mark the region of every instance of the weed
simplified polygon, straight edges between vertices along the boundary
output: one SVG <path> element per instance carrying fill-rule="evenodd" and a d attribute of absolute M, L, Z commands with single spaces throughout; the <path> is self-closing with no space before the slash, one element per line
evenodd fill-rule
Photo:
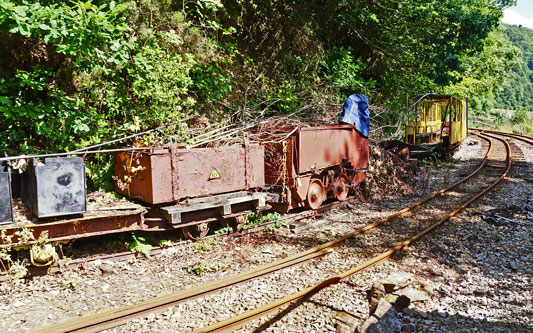
<path fill-rule="evenodd" d="M 192 247 L 193 250 L 209 251 L 212 250 L 212 246 L 216 243 L 216 240 L 213 238 L 207 238 L 194 244 Z"/>
<path fill-rule="evenodd" d="M 149 258 L 152 247 L 153 246 L 149 244 L 145 238 L 140 236 L 136 236 L 135 233 L 132 233 L 132 241 L 128 243 L 126 243 L 126 247 L 129 251 L 143 254 L 147 258 Z"/>
<path fill-rule="evenodd" d="M 272 224 L 268 226 L 264 229 L 263 228 L 263 232 L 271 232 L 282 227 L 290 228 L 289 227 L 289 223 L 285 221 L 279 221 L 274 224 Z"/>
<path fill-rule="evenodd" d="M 189 271 L 190 273 L 191 271 L 200 276 L 208 272 L 214 272 L 228 269 L 229 265 L 220 263 L 214 263 L 198 262 L 193 265 Z"/>
<path fill-rule="evenodd" d="M 174 246 L 176 244 L 173 241 L 169 240 L 160 240 L 158 243 L 159 247 L 166 248 Z"/>
<path fill-rule="evenodd" d="M 254 212 L 247 215 L 247 222 L 243 224 L 243 229 L 246 229 L 257 226 L 267 223 L 276 221 L 280 221 L 279 220 L 281 216 L 280 214 L 276 212 L 272 213 L 269 213 L 265 216 L 263 216 L 261 212 Z"/>
<path fill-rule="evenodd" d="M 77 273 L 73 271 L 69 270 L 67 270 L 62 272 L 62 276 L 61 283 L 63 286 L 71 289 L 74 290 L 78 288 L 80 283 L 82 280 L 81 276 Z"/>
<path fill-rule="evenodd" d="M 215 234 L 224 234 L 233 232 L 233 228 L 229 226 L 225 226 L 227 227 L 222 227 L 214 231 Z"/>
<path fill-rule="evenodd" d="M 10 280 L 15 284 L 20 283 L 25 276 L 27 275 L 28 271 L 27 267 L 28 265 L 24 259 L 23 261 L 19 262 L 20 261 L 13 262 L 11 263 L 8 271 L 9 277 Z"/>
<path fill-rule="evenodd" d="M 22 278 L 26 276 L 28 272 L 27 267 L 30 264 L 25 260 L 13 260 L 12 255 L 12 250 L 15 248 L 2 248 L 0 251 L 0 263 L 8 273 L 8 278 L 12 285 L 19 284 L 22 280 Z M 8 243 L 12 243 L 15 238 L 17 242 L 23 244 L 35 240 L 32 229 L 24 228 L 22 230 L 18 231 L 11 235 L 7 235 L 6 229 L 2 229 L 0 233 L 0 238 L 4 244 Z M 42 236 L 38 238 L 42 241 L 47 237 L 47 233 Z M 26 245 L 20 248 L 28 248 Z"/>

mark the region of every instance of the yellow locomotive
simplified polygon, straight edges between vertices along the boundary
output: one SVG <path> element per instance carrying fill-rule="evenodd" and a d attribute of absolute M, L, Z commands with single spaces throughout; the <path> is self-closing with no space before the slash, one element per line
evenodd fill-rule
<path fill-rule="evenodd" d="M 468 109 L 467 100 L 463 100 L 451 95 L 429 94 L 407 96 L 406 101 L 405 143 L 415 145 L 436 145 L 439 151 L 444 152 L 448 152 L 456 148 L 467 135 Z"/>

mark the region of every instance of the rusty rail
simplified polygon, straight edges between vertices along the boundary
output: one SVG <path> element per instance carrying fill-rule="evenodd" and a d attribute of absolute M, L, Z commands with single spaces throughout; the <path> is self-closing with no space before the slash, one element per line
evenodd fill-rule
<path fill-rule="evenodd" d="M 477 130 L 478 132 L 485 133 L 489 133 L 508 137 L 533 145 L 533 137 L 530 136 L 513 133 L 508 133 L 499 131 L 489 130 Z"/>
<path fill-rule="evenodd" d="M 391 255 L 404 249 L 414 242 L 457 215 L 472 203 L 478 200 L 505 179 L 511 167 L 511 150 L 509 145 L 505 140 L 488 135 L 479 134 L 479 136 L 489 141 L 490 147 L 482 165 L 472 174 L 466 177 L 467 180 L 475 175 L 486 163 L 487 157 L 492 151 L 492 146 L 490 138 L 502 141 L 504 143 L 507 155 L 506 159 L 507 165 L 505 172 L 494 182 L 478 194 L 444 217 L 427 228 L 413 236 L 409 239 L 396 245 L 396 246 L 349 270 L 339 274 L 330 277 L 310 287 L 269 304 L 259 308 L 214 324 L 194 332 L 230 332 L 240 327 L 251 320 L 261 317 L 278 309 L 283 306 L 294 303 L 305 298 L 362 270 L 391 256 Z"/>

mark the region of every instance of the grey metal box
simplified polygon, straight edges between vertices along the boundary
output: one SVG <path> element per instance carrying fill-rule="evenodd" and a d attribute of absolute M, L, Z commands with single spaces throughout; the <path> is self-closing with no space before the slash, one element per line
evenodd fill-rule
<path fill-rule="evenodd" d="M 84 213 L 86 210 L 86 186 L 85 177 L 86 173 L 84 163 L 82 157 L 66 157 L 62 158 L 46 158 L 42 164 L 37 159 L 33 159 L 23 177 L 23 182 L 22 189 L 24 202 L 33 213 L 39 217 L 48 217 Z"/>
<path fill-rule="evenodd" d="M 6 162 L 0 165 L 0 224 L 4 223 L 8 223 L 12 222 L 13 218 L 12 205 L 12 201 L 11 182 L 10 169 Z"/>

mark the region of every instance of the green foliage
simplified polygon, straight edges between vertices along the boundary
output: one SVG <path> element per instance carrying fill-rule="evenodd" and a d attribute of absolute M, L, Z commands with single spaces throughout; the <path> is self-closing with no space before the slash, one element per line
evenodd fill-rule
<path fill-rule="evenodd" d="M 126 243 L 126 249 L 127 249 L 132 252 L 135 252 L 143 254 L 147 258 L 151 257 L 150 256 L 151 249 L 154 248 L 148 242 L 145 237 L 135 235 L 135 233 L 132 233 L 132 241 Z"/>
<path fill-rule="evenodd" d="M 525 108 L 521 107 L 519 107 L 515 112 L 512 118 L 511 119 L 512 124 L 517 125 L 525 123 L 525 122 L 528 118 L 528 113 L 529 113 Z"/>
<path fill-rule="evenodd" d="M 4 138 L 1 142 L 0 149 L 13 153 L 17 150 L 27 151 L 38 150 L 32 145 L 37 144 L 44 150 L 56 147 L 65 147 L 77 135 L 85 134 L 89 129 L 85 123 L 86 117 L 82 114 L 79 103 L 74 99 L 65 95 L 62 90 L 50 85 L 52 73 L 50 69 L 43 66 L 34 66 L 31 71 L 17 70 L 12 78 L 6 79 L 0 77 L 0 112 L 3 116 L 0 120 L 0 125 L 6 131 L 8 142 Z M 12 146 L 17 143 L 18 147 Z M 68 126 L 69 131 L 65 130 Z"/>
<path fill-rule="evenodd" d="M 209 251 L 211 251 L 213 247 L 213 244 L 217 243 L 215 242 L 217 241 L 213 238 L 207 238 L 197 242 L 192 246 L 192 250 Z"/>
<path fill-rule="evenodd" d="M 518 66 L 507 73 L 505 82 L 496 94 L 495 103 L 498 108 L 509 109 L 515 109 L 522 107 L 533 112 L 533 30 L 525 27 L 510 26 L 504 25 L 502 28 L 503 33 L 509 38 L 513 45 L 521 50 L 521 55 Z"/>
<path fill-rule="evenodd" d="M 233 228 L 228 226 L 226 227 L 222 227 L 214 231 L 215 234 L 224 234 L 233 232 Z"/>
<path fill-rule="evenodd" d="M 280 214 L 276 212 L 272 213 L 269 213 L 265 216 L 259 211 L 255 212 L 253 212 L 247 215 L 247 222 L 243 224 L 243 229 L 246 229 L 255 227 L 267 223 L 278 221 L 280 220 L 281 216 Z M 278 227 L 281 227 L 284 222 L 279 222 L 277 223 L 283 223 Z"/>
<path fill-rule="evenodd" d="M 1 0 L 0 5 L 0 22 L 11 34 L 20 34 L 26 37 L 37 36 L 42 38 L 44 42 L 55 46 L 57 53 L 75 57 L 75 64 L 85 69 L 91 67 L 110 63 L 116 65 L 123 65 L 128 61 L 130 44 L 128 36 L 131 29 L 125 23 L 125 17 L 122 15 L 125 7 L 112 1 L 98 6 L 88 1 L 72 1 L 68 2 L 52 1 L 43 3 L 32 1 L 17 1 Z"/>
<path fill-rule="evenodd" d="M 60 283 L 65 287 L 75 290 L 78 288 L 83 279 L 77 272 L 70 270 L 66 270 L 61 272 L 61 274 Z"/>
<path fill-rule="evenodd" d="M 215 271 L 225 270 L 229 268 L 229 265 L 220 263 L 209 263 L 201 261 L 196 263 L 191 267 L 190 271 L 194 272 L 197 275 L 201 276 L 209 272 L 217 272 Z"/>
<path fill-rule="evenodd" d="M 279 221 L 275 223 L 268 226 L 264 229 L 263 228 L 263 232 L 272 232 L 276 229 L 283 228 L 281 227 L 289 228 L 289 223 L 285 221 Z"/>
<path fill-rule="evenodd" d="M 4 134 L 0 139 L 0 150 L 10 155 L 41 152 L 51 153 L 72 150 L 172 122 L 179 124 L 179 120 L 195 113 L 197 98 L 190 90 L 194 85 L 194 73 L 199 73 L 209 60 L 214 66 L 218 66 L 214 56 L 216 47 L 214 39 L 206 36 L 206 32 L 227 35 L 232 31 L 231 27 L 222 27 L 216 18 L 216 13 L 223 8 L 218 1 L 197 1 L 178 6 L 172 1 L 143 1 L 138 3 L 122 1 L 13 1 L 1 0 L 0 8 L 0 58 L 4 59 L 0 68 L 0 126 Z M 89 156 L 87 166 L 90 188 L 112 189 L 112 156 Z M 165 134 L 183 134 L 177 125 L 169 128 Z M 219 94 L 212 94 L 208 83 L 204 83 L 207 94 L 219 99 Z"/>
<path fill-rule="evenodd" d="M 27 275 L 28 271 L 27 267 L 29 264 L 27 260 L 15 260 L 13 257 L 13 252 L 14 248 L 0 248 L 0 264 L 3 269 L 7 271 L 7 277 L 12 286 L 21 283 L 23 278 Z M 2 229 L 0 232 L 0 240 L 5 244 L 12 243 L 14 239 L 18 239 L 18 243 L 25 243 L 31 240 L 35 240 L 32 229 L 24 228 L 11 235 L 7 235 L 6 229 Z M 47 232 L 46 234 L 42 236 L 47 236 Z"/>
<path fill-rule="evenodd" d="M 174 246 L 176 244 L 173 241 L 169 240 L 161 240 L 158 242 L 158 246 L 164 248 L 166 248 Z"/>
<path fill-rule="evenodd" d="M 356 91 L 363 92 L 363 88 L 370 89 L 374 88 L 375 84 L 375 81 L 371 79 L 366 81 L 359 75 L 365 67 L 360 57 L 356 59 L 352 56 L 351 51 L 342 47 L 334 47 L 327 52 L 325 60 L 321 63 L 323 76 L 326 81 L 329 82 L 328 86 L 339 89 L 343 95 L 348 95 Z"/>
<path fill-rule="evenodd" d="M 448 87 L 445 92 L 461 97 L 468 95 L 472 100 L 471 108 L 475 112 L 485 112 L 491 109 L 493 104 L 492 100 L 494 95 L 502 85 L 508 74 L 510 72 L 519 65 L 520 50 L 509 41 L 499 28 L 492 33 L 484 42 L 484 48 L 478 52 L 475 57 L 466 57 L 463 62 L 466 69 L 466 73 L 455 72 L 454 74 L 457 78 L 457 83 Z"/>

